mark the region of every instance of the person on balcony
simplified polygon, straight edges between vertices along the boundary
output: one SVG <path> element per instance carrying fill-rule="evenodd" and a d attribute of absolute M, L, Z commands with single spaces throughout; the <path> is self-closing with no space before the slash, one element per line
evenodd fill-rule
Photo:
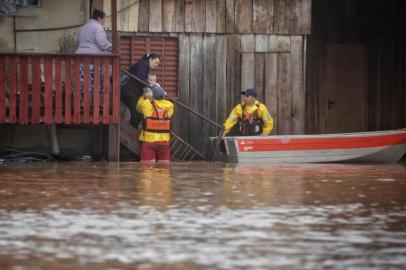
<path fill-rule="evenodd" d="M 106 33 L 103 27 L 105 20 L 105 13 L 100 10 L 94 9 L 90 20 L 86 24 L 81 27 L 79 32 L 76 38 L 76 42 L 78 46 L 75 53 L 78 54 L 99 54 L 108 53 L 112 51 L 112 44 L 108 41 Z"/>
<path fill-rule="evenodd" d="M 266 136 L 270 134 L 273 128 L 273 119 L 267 109 L 265 105 L 256 100 L 257 94 L 256 89 L 248 89 L 245 91 L 241 92 L 243 101 L 242 103 L 235 106 L 227 119 L 224 124 L 224 133 L 225 135 L 229 134 L 233 136 Z"/>
<path fill-rule="evenodd" d="M 90 20 L 86 24 L 81 27 L 79 32 L 76 38 L 76 42 L 78 46 L 75 53 L 78 54 L 99 54 L 110 53 L 112 50 L 112 44 L 108 41 L 106 33 L 103 27 L 105 20 L 105 13 L 100 10 L 94 9 Z M 94 83 L 94 65 L 90 64 L 89 66 L 90 92 L 93 93 Z M 100 63 L 100 69 L 99 73 L 101 94 L 103 94 L 104 84 L 104 65 Z M 85 69 L 83 63 L 80 66 L 80 71 L 81 93 L 83 90 Z"/>
<path fill-rule="evenodd" d="M 139 139 L 142 143 L 141 148 L 140 161 L 143 163 L 168 163 L 170 159 L 170 150 L 169 146 L 170 138 L 170 119 L 174 112 L 174 105 L 169 101 L 164 99 L 165 95 L 165 91 L 157 84 L 155 84 L 150 87 L 148 87 L 144 93 L 139 99 L 136 106 L 136 110 L 143 116 L 142 130 Z"/>
<path fill-rule="evenodd" d="M 131 66 L 129 72 L 145 82 L 144 84 L 130 77 L 123 73 L 124 77 L 121 84 L 121 99 L 123 102 L 129 109 L 131 113 L 131 117 L 130 122 L 132 126 L 136 128 L 142 120 L 142 115 L 135 110 L 135 105 L 137 101 L 143 94 L 143 89 L 145 86 L 145 84 L 150 84 L 148 81 L 148 76 L 151 70 L 154 70 L 158 68 L 160 61 L 160 55 L 153 53 L 147 53 L 137 62 Z"/>

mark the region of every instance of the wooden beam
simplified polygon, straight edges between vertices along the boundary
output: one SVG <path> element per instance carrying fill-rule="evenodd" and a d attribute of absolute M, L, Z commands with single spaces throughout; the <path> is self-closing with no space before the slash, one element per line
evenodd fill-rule
<path fill-rule="evenodd" d="M 149 9 L 149 32 L 162 32 L 162 1 L 160 0 L 150 0 L 149 3 L 150 4 Z"/>
<path fill-rule="evenodd" d="M 277 107 L 278 111 L 277 115 L 278 121 L 278 133 L 283 135 L 287 134 L 291 134 L 291 122 L 292 118 L 291 116 L 292 88 L 293 84 L 292 79 L 292 70 L 291 57 L 289 53 L 280 53 L 278 60 L 277 74 L 278 78 L 277 87 L 277 92 L 278 102 Z"/>
<path fill-rule="evenodd" d="M 204 33 L 206 28 L 206 18 L 205 13 L 206 6 L 205 1 L 201 0 L 193 0 L 192 11 L 192 32 L 195 32 Z"/>
<path fill-rule="evenodd" d="M 274 5 L 274 1 L 272 0 L 253 0 L 253 32 L 257 34 L 259 33 L 262 34 L 268 34 L 272 33 L 273 29 Z"/>
<path fill-rule="evenodd" d="M 301 34 L 305 35 L 311 33 L 311 8 L 312 0 L 298 0 L 294 1 L 278 0 L 274 0 L 274 8 L 273 13 L 274 19 L 274 26 L 273 33 L 276 34 L 297 34 L 295 35 Z"/>
<path fill-rule="evenodd" d="M 216 118 L 216 102 L 213 102 L 213 98 L 216 99 L 216 58 L 215 60 L 216 52 L 216 39 L 215 35 L 205 35 L 203 42 L 203 57 L 204 61 L 203 66 L 203 105 L 203 115 L 210 119 L 215 120 Z M 216 135 L 216 129 L 212 125 L 205 121 L 203 123 L 203 137 L 205 138 Z M 207 153 L 204 150 L 203 153 Z"/>
<path fill-rule="evenodd" d="M 119 161 L 120 152 L 119 154 L 120 146 L 120 129 L 118 124 L 110 124 L 108 130 L 108 161 Z M 118 54 L 119 52 L 118 44 L 117 27 L 117 0 L 111 0 L 112 28 L 112 37 L 113 53 Z"/>
<path fill-rule="evenodd" d="M 176 0 L 175 20 L 176 24 L 175 29 L 175 31 L 180 33 L 185 31 L 185 12 L 186 14 L 185 7 L 185 1 L 183 0 Z"/>
<path fill-rule="evenodd" d="M 303 66 L 304 57 L 303 54 L 303 36 L 291 36 L 291 51 L 290 55 L 292 64 L 291 67 L 292 76 L 291 79 L 292 83 L 292 87 L 291 118 L 291 130 L 293 134 L 304 134 L 305 130 L 305 91 L 304 87 Z"/>
<path fill-rule="evenodd" d="M 274 120 L 274 127 L 272 133 L 274 135 L 279 134 L 278 131 L 278 81 L 277 74 L 278 74 L 277 70 L 278 66 L 277 61 L 278 57 L 278 53 L 265 53 L 265 69 L 264 74 L 265 72 L 264 79 L 265 80 L 264 87 L 264 102 Z"/>
<path fill-rule="evenodd" d="M 206 32 L 209 33 L 216 33 L 217 31 L 217 1 L 215 0 L 210 0 L 206 1 Z"/>
<path fill-rule="evenodd" d="M 115 53 L 119 53 L 118 43 L 117 30 L 117 0 L 111 0 L 111 11 L 112 29 L 112 52 Z"/>
<path fill-rule="evenodd" d="M 120 150 L 120 129 L 118 124 L 110 124 L 108 127 L 108 160 L 110 161 L 114 161 L 119 162 Z"/>
<path fill-rule="evenodd" d="M 225 120 L 228 112 L 227 107 L 227 69 L 227 38 L 223 35 L 217 35 L 216 38 L 216 43 L 215 47 L 216 51 L 215 61 L 216 71 L 216 91 L 215 95 L 216 99 L 216 115 L 217 117 L 216 122 L 222 124 Z"/>
<path fill-rule="evenodd" d="M 235 20 L 235 0 L 226 0 L 225 13 L 225 32 L 228 33 L 234 33 L 234 32 L 235 26 L 234 28 Z"/>
<path fill-rule="evenodd" d="M 252 33 L 252 24 L 253 18 L 252 20 L 253 12 L 253 5 L 252 1 L 240 0 L 236 0 L 235 3 L 235 33 Z"/>
<path fill-rule="evenodd" d="M 215 32 L 220 33 L 225 33 L 226 21 L 226 1 L 224 0 L 218 0 L 217 3 L 217 26 L 216 24 L 217 31 Z"/>
<path fill-rule="evenodd" d="M 198 34 L 190 35 L 190 94 L 189 98 L 190 102 L 189 107 L 198 112 L 202 114 L 203 108 L 203 80 L 204 76 L 203 72 L 204 66 L 203 38 L 203 36 Z M 190 134 L 191 138 L 191 143 L 194 147 L 200 151 L 202 150 L 203 142 L 203 133 L 202 135 L 203 122 L 201 118 L 193 115 L 190 119 L 191 120 L 190 125 L 191 130 Z"/>
<path fill-rule="evenodd" d="M 179 56 L 179 74 L 178 72 L 179 80 L 179 101 L 188 106 L 190 106 L 190 66 L 191 62 L 190 57 L 190 35 L 181 34 L 179 37 L 179 51 L 182 52 Z M 182 115 L 179 121 L 180 136 L 185 139 L 189 141 L 190 119 L 190 114 L 180 107 L 178 112 L 176 112 L 175 117 L 178 115 Z"/>
<path fill-rule="evenodd" d="M 163 32 L 175 32 L 176 30 L 176 0 L 167 0 L 162 2 L 162 28 Z"/>
<path fill-rule="evenodd" d="M 149 0 L 143 0 L 139 3 L 138 20 L 138 32 L 148 32 L 149 30 L 149 9 L 150 5 L 149 4 Z"/>

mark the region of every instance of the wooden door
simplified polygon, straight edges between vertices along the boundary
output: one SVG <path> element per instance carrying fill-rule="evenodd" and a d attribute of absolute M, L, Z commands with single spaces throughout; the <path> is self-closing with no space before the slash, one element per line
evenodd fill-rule
<path fill-rule="evenodd" d="M 336 44 L 327 46 L 326 85 L 326 94 L 321 104 L 327 107 L 326 129 L 327 133 L 351 132 L 366 131 L 366 91 L 365 78 L 366 74 L 365 69 L 365 46 L 357 44 Z"/>

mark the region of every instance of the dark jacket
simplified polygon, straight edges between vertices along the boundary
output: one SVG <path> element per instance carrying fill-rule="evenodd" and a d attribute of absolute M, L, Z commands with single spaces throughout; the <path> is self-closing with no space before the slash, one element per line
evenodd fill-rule
<path fill-rule="evenodd" d="M 149 60 L 145 58 L 143 58 L 131 66 L 129 72 L 132 74 L 145 81 L 147 81 L 148 77 L 149 69 Z M 136 92 L 137 96 L 141 96 L 142 94 L 142 89 L 144 86 L 143 84 L 139 82 L 134 79 L 130 78 L 126 83 L 124 86 L 125 90 L 134 91 Z"/>

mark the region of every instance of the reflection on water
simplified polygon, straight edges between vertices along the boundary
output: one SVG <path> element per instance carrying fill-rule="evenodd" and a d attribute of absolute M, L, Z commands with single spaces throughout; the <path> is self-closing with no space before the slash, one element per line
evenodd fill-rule
<path fill-rule="evenodd" d="M 111 164 L 107 163 L 37 163 L 29 165 L 8 164 L 0 166 L 0 269 L 136 269 L 247 269 L 403 269 L 406 262 L 406 165 L 236 165 L 200 162 L 196 163 L 173 163 L 165 167 L 157 165 L 146 166 L 136 163 Z"/>

